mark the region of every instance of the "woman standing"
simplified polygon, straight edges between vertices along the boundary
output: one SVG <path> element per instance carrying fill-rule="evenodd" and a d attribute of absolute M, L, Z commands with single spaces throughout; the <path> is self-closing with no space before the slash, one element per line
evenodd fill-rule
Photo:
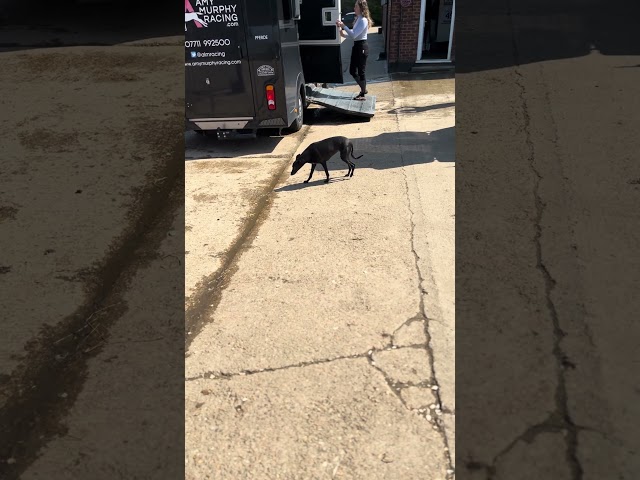
<path fill-rule="evenodd" d="M 367 94 L 365 72 L 368 55 L 369 51 L 367 41 L 367 31 L 373 25 L 366 0 L 357 0 L 354 7 L 354 12 L 357 16 L 352 29 L 347 28 L 342 21 L 338 20 L 336 24 L 341 30 L 341 36 L 345 38 L 349 37 L 353 39 L 354 43 L 351 56 L 349 73 L 354 77 L 356 82 L 360 87 L 360 93 L 354 98 L 357 100 L 365 100 L 365 94 Z"/>

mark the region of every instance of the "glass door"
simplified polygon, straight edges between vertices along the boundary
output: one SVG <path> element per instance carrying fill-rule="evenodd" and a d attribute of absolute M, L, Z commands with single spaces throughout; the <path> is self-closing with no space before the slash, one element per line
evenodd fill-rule
<path fill-rule="evenodd" d="M 455 0 L 422 0 L 421 8 L 419 38 L 418 42 L 417 59 L 417 63 L 443 63 L 451 61 L 451 50 L 454 27 L 455 13 Z"/>

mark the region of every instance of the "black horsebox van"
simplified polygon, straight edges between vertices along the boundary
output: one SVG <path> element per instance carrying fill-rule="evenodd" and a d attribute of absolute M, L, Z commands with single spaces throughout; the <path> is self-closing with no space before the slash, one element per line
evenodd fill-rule
<path fill-rule="evenodd" d="M 202 132 L 217 131 L 219 137 L 226 137 L 240 133 L 254 134 L 260 128 L 276 128 L 297 131 L 302 127 L 304 108 L 308 103 L 305 85 L 311 83 L 343 83 L 340 34 L 335 24 L 340 17 L 340 0 L 185 0 L 185 47 L 186 121 L 188 129 Z"/>

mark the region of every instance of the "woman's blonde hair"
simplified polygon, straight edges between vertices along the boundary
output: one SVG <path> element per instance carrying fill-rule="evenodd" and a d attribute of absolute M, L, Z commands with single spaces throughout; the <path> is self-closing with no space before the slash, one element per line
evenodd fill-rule
<path fill-rule="evenodd" d="M 358 5 L 361 11 L 361 15 L 368 20 L 368 26 L 369 28 L 373 27 L 373 21 L 371 17 L 368 5 L 367 0 L 356 0 L 355 5 Z"/>

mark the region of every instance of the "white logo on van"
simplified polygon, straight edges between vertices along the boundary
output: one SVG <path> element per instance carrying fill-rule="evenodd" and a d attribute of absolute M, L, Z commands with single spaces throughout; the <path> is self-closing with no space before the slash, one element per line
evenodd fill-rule
<path fill-rule="evenodd" d="M 257 75 L 260 76 L 271 76 L 275 75 L 275 72 L 274 68 L 268 65 L 261 65 L 257 70 Z"/>

